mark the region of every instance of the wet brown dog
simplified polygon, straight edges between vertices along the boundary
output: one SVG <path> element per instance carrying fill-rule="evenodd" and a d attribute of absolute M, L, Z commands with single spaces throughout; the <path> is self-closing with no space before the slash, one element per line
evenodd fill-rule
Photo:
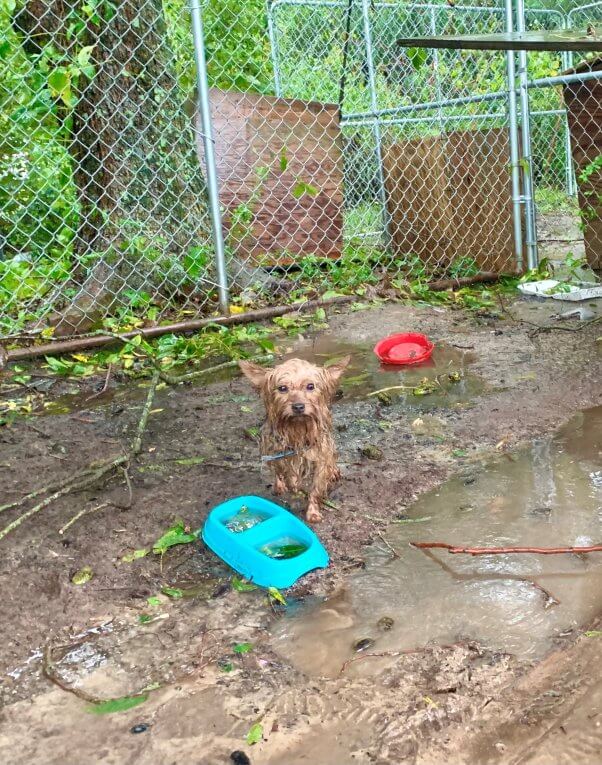
<path fill-rule="evenodd" d="M 260 394 L 268 416 L 262 428 L 261 451 L 264 459 L 274 472 L 274 492 L 280 494 L 287 490 L 294 493 L 301 489 L 305 480 L 309 478 L 309 490 L 306 517 L 309 522 L 316 523 L 322 519 L 321 510 L 329 488 L 340 476 L 337 464 L 337 455 L 332 430 L 331 406 L 340 378 L 351 360 L 347 357 L 325 369 L 299 359 L 291 359 L 271 369 L 267 369 L 248 361 L 240 361 L 240 368 Z"/>

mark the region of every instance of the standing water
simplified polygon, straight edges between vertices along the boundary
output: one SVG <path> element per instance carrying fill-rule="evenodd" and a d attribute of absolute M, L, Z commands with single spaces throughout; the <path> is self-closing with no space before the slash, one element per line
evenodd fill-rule
<path fill-rule="evenodd" d="M 554 638 L 587 622 L 602 610 L 602 553 L 549 555 L 513 554 L 483 556 L 451 555 L 442 549 L 426 553 L 409 546 L 409 541 L 441 541 L 464 546 L 585 546 L 602 543 L 602 406 L 579 414 L 555 436 L 535 441 L 531 448 L 510 459 L 502 457 L 483 470 L 452 479 L 422 497 L 408 510 L 408 522 L 394 523 L 386 533 L 387 542 L 400 554 L 397 559 L 378 542 L 367 551 L 366 568 L 351 579 L 346 590 L 314 609 L 281 620 L 274 631 L 274 648 L 302 670 L 316 674 L 335 675 L 360 647 L 369 646 L 368 651 L 382 652 L 421 647 L 430 641 L 447 644 L 470 638 L 491 649 L 512 653 L 523 659 L 538 659 L 554 645 Z M 348 671 L 361 674 L 374 671 L 376 659 L 352 664 Z"/>

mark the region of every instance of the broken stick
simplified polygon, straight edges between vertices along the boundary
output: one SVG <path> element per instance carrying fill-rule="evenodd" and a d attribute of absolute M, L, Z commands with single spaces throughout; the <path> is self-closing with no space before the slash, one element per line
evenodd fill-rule
<path fill-rule="evenodd" d="M 410 542 L 410 545 L 419 549 L 445 549 L 451 554 L 468 554 L 473 556 L 486 555 L 512 554 L 516 553 L 549 555 L 556 554 L 582 554 L 594 552 L 602 552 L 602 544 L 596 545 L 577 547 L 556 547 L 552 548 L 532 547 L 474 547 L 456 546 L 442 542 Z"/>

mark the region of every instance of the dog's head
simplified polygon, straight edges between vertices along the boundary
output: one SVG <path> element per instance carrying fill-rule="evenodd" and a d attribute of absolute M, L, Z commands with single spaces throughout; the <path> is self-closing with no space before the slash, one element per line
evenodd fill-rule
<path fill-rule="evenodd" d="M 338 383 L 352 357 L 348 356 L 327 367 L 320 367 L 300 359 L 290 359 L 273 368 L 266 368 L 247 361 L 238 362 L 241 370 L 260 394 L 266 407 L 268 417 L 274 421 L 287 421 L 305 418 L 316 420 L 321 420 L 327 414 L 337 389 Z"/>

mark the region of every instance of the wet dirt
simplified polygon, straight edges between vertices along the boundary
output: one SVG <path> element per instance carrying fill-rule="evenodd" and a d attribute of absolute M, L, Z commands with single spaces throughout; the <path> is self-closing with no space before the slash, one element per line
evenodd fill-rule
<path fill-rule="evenodd" d="M 440 541 L 467 546 L 555 546 L 561 538 L 569 546 L 597 545 L 602 527 L 602 406 L 576 415 L 556 436 L 537 440 L 529 449 L 469 471 L 422 495 L 407 512 L 407 517 L 388 528 L 383 537 L 389 546 L 377 541 L 366 554 L 366 569 L 348 579 L 344 594 L 327 600 L 318 608 L 282 620 L 276 630 L 274 648 L 302 671 L 315 675 L 337 676 L 343 663 L 352 658 L 360 640 L 371 640 L 370 651 L 382 652 L 403 650 L 434 642 L 448 644 L 463 640 L 477 641 L 480 645 L 531 660 L 541 658 L 554 644 L 554 637 L 589 621 L 602 610 L 602 556 L 576 556 L 495 555 L 478 557 L 451 555 L 442 550 L 422 551 L 409 546 L 412 541 Z M 358 674 L 371 674 L 375 668 L 359 662 L 352 669 Z M 382 619 L 390 626 L 383 632 Z"/>
<path fill-rule="evenodd" d="M 125 563 L 124 555 L 149 546 L 179 517 L 192 529 L 201 527 L 210 508 L 234 495 L 259 494 L 272 498 L 269 476 L 260 469 L 256 444 L 246 433 L 262 421 L 261 404 L 239 377 L 209 385 L 168 386 L 157 392 L 140 456 L 129 468 L 134 500 L 129 511 L 103 502 L 127 505 L 128 490 L 122 473 L 106 484 L 59 499 L 1 541 L 0 572 L 4 629 L 0 649 L 0 745 L 6 765 L 80 765 L 81 761 L 140 765 L 179 762 L 226 763 L 231 751 L 243 749 L 254 763 L 356 763 L 500 761 L 498 723 L 508 725 L 507 748 L 522 746 L 521 723 L 508 710 L 532 708 L 532 732 L 541 734 L 559 705 L 570 709 L 602 658 L 592 653 L 600 641 L 580 635 L 580 625 L 554 635 L 556 664 L 508 656 L 501 651 L 473 645 L 438 647 L 386 661 L 364 658 L 337 677 L 310 677 L 275 651 L 283 612 L 262 590 L 239 592 L 232 587 L 231 571 L 197 542 Z M 354 355 L 369 354 L 379 337 L 398 331 L 423 331 L 440 346 L 468 353 L 464 371 L 485 387 L 457 401 L 443 395 L 426 413 L 407 395 L 386 405 L 366 393 L 383 386 L 377 367 L 368 386 L 354 393 L 352 385 L 335 405 L 334 420 L 344 477 L 330 496 L 332 506 L 317 531 L 332 558 L 329 569 L 309 575 L 286 595 L 293 611 L 307 611 L 319 633 L 321 605 L 327 599 L 338 613 L 340 631 L 357 620 L 349 590 L 352 577 L 390 567 L 380 534 L 393 546 L 425 531 L 423 523 L 396 525 L 393 537 L 387 531 L 390 521 L 418 514 L 413 502 L 451 476 L 479 475 L 478 481 L 463 488 L 484 497 L 496 490 L 484 467 L 495 453 L 519 454 L 522 446 L 544 438 L 576 412 L 602 403 L 596 340 L 600 328 L 589 327 L 575 335 L 537 334 L 519 323 L 427 307 L 390 305 L 368 311 L 330 314 L 327 355 L 352 345 Z M 16 420 L 0 430 L 0 484 L 4 503 L 69 475 L 93 461 L 113 458 L 132 437 L 149 382 L 119 386 L 111 379 L 107 401 L 100 396 L 81 411 Z M 64 682 L 106 699 L 158 686 L 139 707 L 116 714 L 92 715 L 85 701 L 51 683 L 43 672 L 43 651 L 52 643 L 57 672 Z M 578 485 L 576 466 L 600 457 L 577 448 L 590 440 L 565 435 L 564 456 L 551 449 L 562 504 L 564 488 Z M 513 581 L 475 584 L 478 592 L 508 593 L 512 602 L 522 599 L 527 610 L 554 619 L 555 607 L 544 611 L 541 594 Z M 377 591 L 369 620 L 375 633 L 353 630 L 352 642 L 368 637 L 376 641 L 360 657 L 413 628 L 394 618 L 389 632 L 374 623 L 387 612 Z M 73 585 L 72 574 L 89 565 L 95 576 L 84 586 Z M 442 533 L 451 533 L 458 518 L 441 505 Z M 247 746 L 246 734 L 257 721 L 263 725 L 263 741 Z M 521 515 L 529 519 L 526 504 L 518 514 L 503 510 L 517 534 Z M 61 535 L 58 531 L 83 508 L 92 510 Z M 105 377 L 87 381 L 84 393 L 100 391 Z M 188 597 L 171 598 L 161 592 L 166 587 L 182 589 Z M 429 601 L 416 600 L 411 618 L 430 608 Z M 557 518 L 532 516 L 545 532 Z M 19 515 L 19 509 L 2 513 L 2 527 Z M 297 341 L 279 338 L 281 354 Z M 129 729 L 142 722 L 150 727 L 134 736 Z M 444 584 L 460 593 L 472 583 Z M 529 469 L 525 463 L 520 485 L 528 487 Z M 289 507 L 299 513 L 304 506 L 291 498 Z M 422 554 L 420 566 L 438 568 Z M 559 661 L 566 679 L 558 686 Z M 323 641 L 309 637 L 318 652 Z M 575 730 L 586 723 L 576 715 Z"/>

